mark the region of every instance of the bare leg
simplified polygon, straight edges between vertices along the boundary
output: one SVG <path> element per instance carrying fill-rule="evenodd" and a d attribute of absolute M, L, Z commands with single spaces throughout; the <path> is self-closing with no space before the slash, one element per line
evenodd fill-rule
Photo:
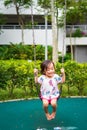
<path fill-rule="evenodd" d="M 57 105 L 56 101 L 58 101 L 56 99 L 52 99 L 51 101 L 51 105 L 53 109 L 51 116 L 51 119 L 55 118 Z"/>
<path fill-rule="evenodd" d="M 49 102 L 45 99 L 43 99 L 43 106 L 47 119 L 47 120 L 51 120 L 51 116 L 49 112 L 48 113 L 48 108 Z"/>

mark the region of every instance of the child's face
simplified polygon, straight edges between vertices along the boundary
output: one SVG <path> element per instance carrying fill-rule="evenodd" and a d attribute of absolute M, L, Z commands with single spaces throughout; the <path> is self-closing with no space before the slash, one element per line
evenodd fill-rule
<path fill-rule="evenodd" d="M 45 70 L 45 75 L 48 77 L 52 77 L 53 76 L 55 71 L 53 63 L 50 63 L 47 68 L 47 70 Z"/>

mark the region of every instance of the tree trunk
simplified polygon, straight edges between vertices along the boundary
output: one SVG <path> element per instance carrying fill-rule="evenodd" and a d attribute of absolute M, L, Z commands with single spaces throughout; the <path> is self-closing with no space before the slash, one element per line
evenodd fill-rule
<path fill-rule="evenodd" d="M 58 60 L 58 39 L 57 36 L 58 38 L 57 33 L 57 23 L 55 13 L 56 12 L 54 6 L 54 0 L 51 0 L 51 8 L 52 22 L 52 37 L 53 51 L 52 58 L 54 63 L 56 63 Z"/>
<path fill-rule="evenodd" d="M 14 4 L 16 9 L 18 20 L 19 24 L 21 28 L 22 34 L 22 44 L 24 44 L 24 23 L 22 18 L 19 13 L 19 6 L 17 6 L 17 4 L 15 0 L 14 0 Z"/>

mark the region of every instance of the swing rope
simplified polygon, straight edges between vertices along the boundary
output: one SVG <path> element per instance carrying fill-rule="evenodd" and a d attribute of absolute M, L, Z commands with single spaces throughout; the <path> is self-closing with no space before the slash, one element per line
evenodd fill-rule
<path fill-rule="evenodd" d="M 64 51 L 66 38 L 66 0 L 65 0 L 64 11 L 64 22 L 63 31 L 64 29 L 63 34 L 63 41 L 62 54 L 62 68 L 64 65 Z"/>
<path fill-rule="evenodd" d="M 33 41 L 34 53 L 34 68 L 36 68 L 36 48 L 35 39 L 34 28 L 34 24 L 33 11 L 33 5 L 31 5 L 31 17 L 32 29 L 32 35 Z M 37 83 L 35 83 L 35 86 L 38 94 L 39 96 L 39 89 Z M 34 76 L 35 78 L 35 75 Z"/>
<path fill-rule="evenodd" d="M 33 11 L 33 6 L 31 4 L 31 16 L 32 28 L 32 36 L 33 40 L 34 52 L 34 67 L 36 67 L 36 48 L 35 39 L 34 28 L 34 24 Z"/>
<path fill-rule="evenodd" d="M 66 39 L 66 0 L 65 0 L 64 11 L 64 22 L 63 31 L 64 29 L 63 34 L 63 41 L 62 54 L 62 67 L 64 67 L 64 51 L 65 45 L 66 41 L 65 43 Z M 62 89 L 63 85 L 61 85 L 60 88 L 60 95 L 62 93 Z"/>
<path fill-rule="evenodd" d="M 32 28 L 32 36 L 33 40 L 34 52 L 34 66 L 36 69 L 36 48 L 35 39 L 34 28 L 34 24 L 33 11 L 33 6 L 31 4 L 31 14 Z M 62 54 L 62 67 L 64 67 L 64 49 L 65 45 L 66 31 L 66 0 L 65 0 L 64 11 L 64 26 L 63 30 L 64 28 L 63 37 L 63 41 Z M 60 91 L 60 95 L 62 92 L 62 86 L 61 84 Z M 37 92 L 38 92 L 38 88 L 36 83 Z"/>

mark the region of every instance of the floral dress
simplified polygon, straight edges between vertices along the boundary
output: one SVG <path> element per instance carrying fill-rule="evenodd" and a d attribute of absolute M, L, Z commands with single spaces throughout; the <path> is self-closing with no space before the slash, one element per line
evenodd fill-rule
<path fill-rule="evenodd" d="M 60 95 L 58 87 L 58 85 L 62 80 L 62 79 L 59 75 L 55 74 L 53 74 L 55 75 L 51 78 L 46 77 L 45 75 L 41 75 L 38 79 L 38 83 L 41 84 L 40 93 L 40 97 L 41 99 L 45 99 L 50 100 L 56 98 L 57 99 Z"/>

